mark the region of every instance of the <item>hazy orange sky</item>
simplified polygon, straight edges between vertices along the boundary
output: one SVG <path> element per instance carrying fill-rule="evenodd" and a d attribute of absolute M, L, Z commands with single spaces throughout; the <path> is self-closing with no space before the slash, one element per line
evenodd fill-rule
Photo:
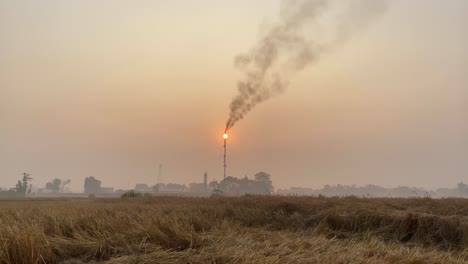
<path fill-rule="evenodd" d="M 94 176 L 102 180 L 104 185 L 123 189 L 138 183 L 155 183 L 159 163 L 162 163 L 164 182 L 200 182 L 205 169 L 211 178 L 222 179 L 222 135 L 231 100 L 236 94 L 236 83 L 241 74 L 233 65 L 234 56 L 250 49 L 255 43 L 262 24 L 276 19 L 279 8 L 278 1 L 229 1 L 225 0 L 187 1 L 122 1 L 0 0 L 0 187 L 12 187 L 23 171 L 33 174 L 33 185 L 40 186 L 54 178 L 71 179 L 73 190 L 82 191 L 84 177 Z M 386 12 L 339 47 L 294 77 L 287 92 L 258 106 L 231 130 L 228 147 L 228 174 L 238 177 L 251 176 L 261 170 L 271 173 L 275 187 L 298 186 L 320 187 L 325 184 L 377 184 L 385 186 L 410 185 L 427 187 L 452 186 L 461 181 L 468 182 L 468 29 L 468 2 L 463 0 L 441 1 L 437 0 L 389 1 Z"/>

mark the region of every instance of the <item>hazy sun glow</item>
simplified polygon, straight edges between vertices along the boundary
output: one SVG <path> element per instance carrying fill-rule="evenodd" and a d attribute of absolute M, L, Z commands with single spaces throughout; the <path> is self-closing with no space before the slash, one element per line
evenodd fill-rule
<path fill-rule="evenodd" d="M 228 134 L 226 133 L 224 133 L 223 136 L 224 139 L 227 139 L 228 138 Z"/>

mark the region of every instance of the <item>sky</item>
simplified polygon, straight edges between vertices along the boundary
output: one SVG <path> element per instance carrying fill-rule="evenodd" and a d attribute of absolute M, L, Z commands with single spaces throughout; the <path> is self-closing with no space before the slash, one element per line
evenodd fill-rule
<path fill-rule="evenodd" d="M 54 178 L 70 179 L 72 191 L 82 191 L 85 176 L 96 176 L 106 186 L 125 189 L 139 183 L 155 184 L 161 163 L 163 181 L 179 183 L 201 182 L 206 170 L 210 179 L 222 179 L 223 143 L 222 136 L 232 98 L 237 95 L 236 84 L 243 74 L 234 66 L 234 58 L 255 46 L 263 26 L 278 18 L 280 2 L 268 0 L 246 1 L 211 0 L 197 1 L 193 0 L 125 1 L 0 0 L 0 187 L 13 187 L 23 172 L 32 173 L 34 186 L 41 187 Z M 463 0 L 388 0 L 385 12 L 350 37 L 347 41 L 293 77 L 287 91 L 259 105 L 231 130 L 228 142 L 228 174 L 237 177 L 252 176 L 261 170 L 271 174 L 275 188 L 294 186 L 318 188 L 326 184 L 376 184 L 384 186 L 410 185 L 431 188 L 454 186 L 459 181 L 468 182 L 468 42 L 468 2 Z"/>

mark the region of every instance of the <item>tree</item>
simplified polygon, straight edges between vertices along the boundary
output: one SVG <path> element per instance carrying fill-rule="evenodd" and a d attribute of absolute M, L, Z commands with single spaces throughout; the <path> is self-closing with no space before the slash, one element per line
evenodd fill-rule
<path fill-rule="evenodd" d="M 130 190 L 126 192 L 121 195 L 121 198 L 130 198 L 141 197 L 142 195 L 141 193 L 137 192 L 134 190 Z"/>
<path fill-rule="evenodd" d="M 208 185 L 209 188 L 213 190 L 218 189 L 219 184 L 216 180 L 212 180 Z"/>
<path fill-rule="evenodd" d="M 255 180 L 258 181 L 271 181 L 271 176 L 268 174 L 262 171 L 254 175 Z"/>
<path fill-rule="evenodd" d="M 28 183 L 33 179 L 30 177 L 31 175 L 32 174 L 24 173 L 23 174 L 22 182 L 20 179 L 17 183 L 16 186 L 13 190 L 13 191 L 22 195 L 26 196 L 26 194 L 30 194 L 32 185 Z"/>
<path fill-rule="evenodd" d="M 263 172 L 256 173 L 254 177 L 257 182 L 258 188 L 261 188 L 258 190 L 260 193 L 271 194 L 273 191 L 273 187 L 271 177 L 269 174 L 262 171 Z"/>
<path fill-rule="evenodd" d="M 85 178 L 84 188 L 84 192 L 87 194 L 93 194 L 100 193 L 101 191 L 101 181 L 92 176 Z"/>
<path fill-rule="evenodd" d="M 240 180 L 234 177 L 230 176 L 228 176 L 220 182 L 219 187 L 219 189 L 223 191 L 225 193 L 231 195 L 237 195 L 241 194 L 241 190 L 240 185 L 241 187 Z"/>
<path fill-rule="evenodd" d="M 231 195 L 256 194 L 261 194 L 263 195 L 272 193 L 273 189 L 272 183 L 270 175 L 264 172 L 260 172 L 255 175 L 255 179 L 253 180 L 246 177 L 240 179 L 230 176 L 227 177 L 220 182 L 218 186 L 220 190 L 222 190 L 224 194 Z"/>
<path fill-rule="evenodd" d="M 69 179 L 64 181 L 63 181 L 61 186 L 61 190 L 60 190 L 63 194 L 66 185 L 70 183 L 72 181 Z"/>
<path fill-rule="evenodd" d="M 50 182 L 46 183 L 46 190 L 50 191 L 51 192 L 59 192 L 61 190 L 62 180 L 57 178 L 55 178 Z"/>

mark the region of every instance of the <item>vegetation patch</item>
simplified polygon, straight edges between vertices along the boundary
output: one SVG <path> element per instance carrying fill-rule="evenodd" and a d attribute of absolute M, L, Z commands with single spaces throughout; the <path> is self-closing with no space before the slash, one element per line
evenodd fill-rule
<path fill-rule="evenodd" d="M 125 199 L 29 200 L 0 202 L 0 263 L 82 263 L 86 262 L 131 263 L 465 263 L 468 259 L 468 254 L 465 249 L 468 245 L 468 199 L 394 199 L 332 198 L 259 196 L 200 198 L 168 197 L 141 197 L 129 192 Z"/>

